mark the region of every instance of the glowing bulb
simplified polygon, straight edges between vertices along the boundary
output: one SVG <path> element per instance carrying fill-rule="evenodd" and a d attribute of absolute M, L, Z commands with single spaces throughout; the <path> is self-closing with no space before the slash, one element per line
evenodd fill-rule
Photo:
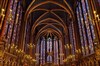
<path fill-rule="evenodd" d="M 80 48 L 79 50 L 78 50 L 80 54 L 81 52 Z"/>
<path fill-rule="evenodd" d="M 66 49 L 66 44 L 65 47 Z"/>
<path fill-rule="evenodd" d="M 12 12 L 11 8 L 10 11 L 11 12 Z"/>
<path fill-rule="evenodd" d="M 72 45 L 70 44 L 71 49 L 72 47 Z"/>
<path fill-rule="evenodd" d="M 16 15 L 19 16 L 19 14 Z"/>
<path fill-rule="evenodd" d="M 99 17 L 99 15 L 96 15 L 96 17 Z"/>
<path fill-rule="evenodd" d="M 69 50 L 69 45 L 67 43 L 67 47 Z"/>
<path fill-rule="evenodd" d="M 96 11 L 94 11 L 94 14 L 96 14 Z"/>
<path fill-rule="evenodd" d="M 78 50 L 76 50 L 76 53 L 78 53 Z"/>
<path fill-rule="evenodd" d="M 6 9 L 2 9 L 3 13 L 5 10 Z"/>
<path fill-rule="evenodd" d="M 11 18 L 8 20 L 13 20 Z"/>

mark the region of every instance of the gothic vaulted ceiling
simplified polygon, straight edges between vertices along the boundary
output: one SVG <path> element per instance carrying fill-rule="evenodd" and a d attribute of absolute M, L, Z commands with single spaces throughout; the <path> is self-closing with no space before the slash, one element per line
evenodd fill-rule
<path fill-rule="evenodd" d="M 67 26 L 71 23 L 69 22 L 74 21 L 74 14 L 73 10 L 74 2 L 76 1 L 72 0 L 67 0 L 69 1 L 65 0 L 26 0 L 26 3 L 28 3 L 27 8 L 25 15 L 24 20 L 25 21 L 27 26 L 29 25 L 30 29 L 29 27 L 31 34 L 31 38 L 33 38 L 34 37 L 36 41 L 40 36 L 44 36 L 48 34 L 52 34 L 57 36 L 62 39 L 64 39 L 65 36 L 68 36 L 68 29 L 67 29 L 68 27 Z"/>

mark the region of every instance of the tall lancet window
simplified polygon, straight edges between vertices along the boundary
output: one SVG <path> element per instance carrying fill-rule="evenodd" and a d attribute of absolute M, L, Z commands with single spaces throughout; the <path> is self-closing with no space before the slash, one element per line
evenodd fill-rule
<path fill-rule="evenodd" d="M 47 61 L 48 63 L 52 63 L 52 54 L 51 56 L 52 52 L 52 38 L 50 37 L 48 37 L 47 42 L 47 53 L 48 53 L 47 57 Z"/>
<path fill-rule="evenodd" d="M 84 38 L 85 36 L 86 38 L 85 33 L 85 29 L 83 25 L 81 25 L 81 19 L 83 24 L 83 20 L 80 16 L 81 11 L 80 13 L 81 9 L 79 12 L 79 8 L 77 8 L 77 12 L 76 10 L 78 22 L 79 30 L 80 38 L 81 42 L 82 50 L 83 55 L 85 55 L 85 51 L 84 48 L 85 50 L 84 45 Z M 84 35 L 84 37 L 82 36 Z M 79 6 L 80 8 L 80 5 Z M 84 33 L 83 32 L 84 30 Z M 85 42 L 86 42 L 86 41 L 85 40 Z"/>
<path fill-rule="evenodd" d="M 45 42 L 45 38 L 43 36 L 43 63 L 44 65 L 46 60 L 45 59 L 45 50 L 46 52 L 45 45 L 46 47 Z"/>
<path fill-rule="evenodd" d="M 56 37 L 54 39 L 54 64 L 57 64 L 58 66 L 59 62 L 58 51 L 58 41 Z"/>
<path fill-rule="evenodd" d="M 86 36 L 85 24 L 82 16 L 82 11 L 80 3 L 78 4 L 79 8 L 78 6 L 77 11 L 78 23 L 80 31 L 79 29 L 81 41 L 81 43 L 83 55 L 88 54 L 89 53 L 87 41 Z"/>
<path fill-rule="evenodd" d="M 78 22 L 79 29 L 81 42 L 82 49 L 83 55 L 87 55 L 93 53 L 94 51 L 93 42 L 95 38 L 94 28 L 93 27 L 93 23 L 90 11 L 89 6 L 88 2 L 89 4 L 88 0 L 81 0 L 81 2 L 78 2 L 78 6 L 76 10 Z"/>
<path fill-rule="evenodd" d="M 93 43 L 93 39 L 95 39 L 95 38 L 94 34 L 95 36 L 93 29 L 92 21 L 89 20 L 91 19 L 90 14 L 88 2 L 87 0 L 82 0 L 81 3 L 82 3 L 83 15 L 85 23 L 86 29 L 88 40 L 90 53 L 93 53 L 94 52 Z"/>
<path fill-rule="evenodd" d="M 50 49 L 50 54 L 48 55 L 51 55 L 50 60 L 51 64 L 52 62 L 52 38 L 50 38 L 49 41 L 50 47 L 49 45 Z"/>
<path fill-rule="evenodd" d="M 12 20 L 8 19 L 7 20 L 5 28 L 6 28 L 4 35 L 5 34 L 7 39 L 10 39 L 11 29 L 12 31 L 11 27 L 11 23 L 10 25 L 11 21 Z M 10 4 L 9 13 L 8 15 L 12 15 L 13 2 L 15 1 L 11 0 Z M 10 44 L 9 40 L 8 41 Z"/>
<path fill-rule="evenodd" d="M 50 47 L 48 46 L 50 46 L 49 41 L 50 38 L 48 38 L 47 41 L 47 53 L 48 55 Z M 49 58 L 51 58 L 47 55 L 47 62 L 49 62 Z"/>
<path fill-rule="evenodd" d="M 8 39 L 8 43 L 12 43 L 11 42 L 13 31 L 15 29 L 13 29 L 15 22 L 16 17 L 16 13 L 17 9 L 16 11 L 17 7 L 17 2 L 15 1 L 13 1 L 12 7 L 10 11 L 11 11 L 11 15 L 10 13 L 11 16 L 8 17 L 11 17 L 9 29 L 7 30 L 9 30 L 8 35 L 9 36 Z"/>
<path fill-rule="evenodd" d="M 43 64 L 44 58 L 44 41 L 42 37 L 41 43 L 40 47 L 41 45 L 41 52 L 40 57 L 41 55 L 40 60 L 40 64 Z"/>
<path fill-rule="evenodd" d="M 19 1 L 18 5 L 17 9 L 19 9 L 15 12 L 17 12 L 15 16 L 16 17 L 15 22 L 13 26 L 12 39 L 11 43 L 14 43 L 15 44 L 16 35 L 17 33 L 17 29 L 19 17 L 20 11 L 21 13 L 20 7 L 21 9 L 20 3 Z"/>
<path fill-rule="evenodd" d="M 93 41 L 95 39 L 95 35 L 94 30 L 93 23 L 91 15 L 90 11 L 91 12 L 89 7 L 88 0 L 86 0 L 86 8 L 87 10 L 89 23 L 91 32 L 92 37 Z M 100 0 L 99 0 L 99 1 L 100 1 Z"/>

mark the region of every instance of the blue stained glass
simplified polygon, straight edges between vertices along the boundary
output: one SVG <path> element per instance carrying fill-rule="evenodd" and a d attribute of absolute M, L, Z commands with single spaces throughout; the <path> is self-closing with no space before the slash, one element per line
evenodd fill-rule
<path fill-rule="evenodd" d="M 57 58 L 56 61 L 57 59 L 57 64 L 59 64 L 59 60 L 58 53 L 58 40 L 56 38 L 56 54 Z"/>
<path fill-rule="evenodd" d="M 42 60 L 43 62 L 43 39 L 41 42 L 41 52 L 40 57 L 41 55 L 40 59 L 41 59 L 40 63 L 43 64 Z"/>
<path fill-rule="evenodd" d="M 82 47 L 83 52 L 82 50 L 83 54 L 84 55 L 85 55 L 84 46 L 84 42 L 83 38 L 84 38 L 82 34 L 82 29 L 84 29 L 84 27 L 81 27 L 81 19 L 79 15 L 81 15 L 78 13 L 80 13 L 77 7 L 77 16 L 79 29 L 80 37 L 81 41 L 81 45 L 83 48 Z M 79 6 L 80 6 L 80 5 L 79 4 Z"/>
<path fill-rule="evenodd" d="M 36 54 L 38 54 L 39 54 L 39 56 L 37 55 L 36 58 L 37 62 L 38 60 L 37 64 L 43 64 L 43 65 L 47 62 L 48 63 L 52 63 L 53 61 L 55 65 L 56 65 L 62 64 L 63 66 L 63 61 L 64 57 L 60 54 L 63 54 L 62 44 L 61 39 L 60 41 L 57 37 L 51 38 L 51 37 L 46 39 L 42 37 L 41 40 L 39 38 L 38 44 L 36 48 Z M 39 42 L 40 40 L 40 44 Z M 39 46 L 40 46 L 40 47 L 39 48 Z M 59 62 L 59 60 L 60 60 L 60 61 Z"/>
<path fill-rule="evenodd" d="M 89 52 L 89 50 L 85 48 L 88 47 L 86 36 L 85 28 L 85 24 L 83 20 L 82 14 L 82 10 L 80 4 L 79 5 L 80 16 L 81 18 L 80 17 L 81 21 L 82 29 L 83 34 L 84 44 L 85 49 L 83 50 L 86 51 L 86 54 L 90 53 Z"/>
<path fill-rule="evenodd" d="M 92 37 L 91 37 L 92 35 L 91 35 L 91 31 L 90 30 L 91 28 L 89 27 L 90 25 L 89 24 L 90 24 L 90 21 L 88 20 L 88 15 L 90 14 L 86 11 L 86 8 L 88 8 L 88 10 L 90 9 L 88 7 L 89 7 L 88 4 L 86 0 L 82 0 L 83 13 L 84 13 L 85 25 L 86 25 L 86 31 L 87 31 L 88 41 L 89 42 L 89 45 L 93 45 Z M 94 52 L 93 47 L 92 48 L 89 47 L 90 50 L 92 54 Z M 87 5 L 85 5 L 86 3 Z M 92 31 L 94 31 L 92 30 Z M 85 1 L 86 1 L 86 2 Z M 93 33 L 93 32 L 92 32 Z"/>

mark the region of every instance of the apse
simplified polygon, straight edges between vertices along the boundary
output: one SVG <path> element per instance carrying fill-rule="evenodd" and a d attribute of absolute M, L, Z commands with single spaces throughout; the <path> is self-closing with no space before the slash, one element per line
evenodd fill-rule
<path fill-rule="evenodd" d="M 46 34 L 40 37 L 39 38 L 37 42 L 37 43 L 36 47 L 37 45 L 36 50 L 36 55 L 35 53 L 37 62 L 36 64 L 39 65 L 39 64 L 42 65 L 49 65 L 47 64 L 56 65 L 60 65 L 58 64 L 63 65 L 64 54 L 63 51 L 62 43 L 61 38 L 60 38 L 55 35 L 51 33 L 47 33 L 49 34 Z"/>

